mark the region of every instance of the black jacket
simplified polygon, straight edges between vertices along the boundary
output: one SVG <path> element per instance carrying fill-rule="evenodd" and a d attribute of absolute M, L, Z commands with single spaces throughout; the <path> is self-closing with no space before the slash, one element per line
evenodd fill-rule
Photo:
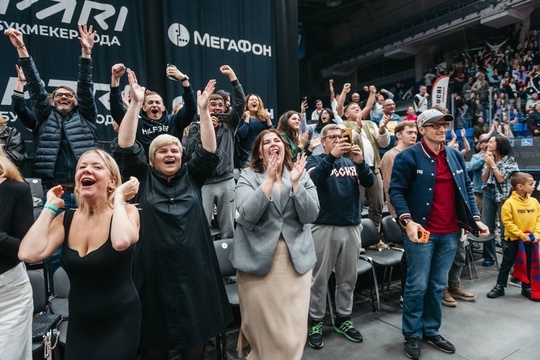
<path fill-rule="evenodd" d="M 27 159 L 26 148 L 24 141 L 19 131 L 15 128 L 5 125 L 0 127 L 0 145 L 9 159 L 18 167 L 21 168 L 26 160 Z"/>
<path fill-rule="evenodd" d="M 45 182 L 55 180 L 55 171 L 60 161 L 67 161 L 58 156 L 63 135 L 65 136 L 77 161 L 86 150 L 95 149 L 97 144 L 97 129 L 96 124 L 97 110 L 93 94 L 92 71 L 92 59 L 80 58 L 77 91 L 78 104 L 65 118 L 50 104 L 47 92 L 32 58 L 19 58 L 20 64 L 27 80 L 27 87 L 30 94 L 30 98 L 36 119 L 35 127 L 29 129 L 37 135 L 33 171 L 33 176 L 42 178 Z"/>

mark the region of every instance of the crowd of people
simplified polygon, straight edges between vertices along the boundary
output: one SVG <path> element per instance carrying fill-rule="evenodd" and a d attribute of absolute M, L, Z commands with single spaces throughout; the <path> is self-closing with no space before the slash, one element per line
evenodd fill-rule
<path fill-rule="evenodd" d="M 35 152 L 32 175 L 41 179 L 45 192 L 42 211 L 34 222 L 31 193 L 18 169 L 26 159 L 23 141 L 0 122 L 0 139 L 11 138 L 0 150 L 0 198 L 3 204 L 0 228 L 0 272 L 4 283 L 17 283 L 15 287 L 0 286 L 0 330 L 11 337 L 0 336 L 0 347 L 14 358 L 31 359 L 32 292 L 23 264 L 44 261 L 50 276 L 62 265 L 70 279 L 69 320 L 65 351 L 65 359 L 134 359 L 138 353 L 148 359 L 167 359 L 170 350 L 180 350 L 184 359 L 203 359 L 208 340 L 222 333 L 233 319 L 211 236 L 211 226 L 219 228 L 221 238 L 234 238 L 230 259 L 236 270 L 242 322 L 237 347 L 240 357 L 249 345 L 248 359 L 301 359 L 305 343 L 318 350 L 324 347 L 323 327 L 329 278 L 333 271 L 336 279 L 336 315 L 334 331 L 356 344 L 365 340 L 352 321 L 353 295 L 357 280 L 356 262 L 362 250 L 362 207 L 368 205 L 368 216 L 379 230 L 385 204 L 403 231 L 403 321 L 404 351 L 409 358 L 420 359 L 420 339 L 449 354 L 456 350 L 440 333 L 442 305 L 455 306 L 457 299 L 472 301 L 477 297 L 459 286 L 464 261 L 463 238 L 468 232 L 478 236 L 498 235 L 484 245 L 484 266 L 494 265 L 496 243 L 503 245 L 503 260 L 497 284 L 487 297 L 503 296 L 515 256 L 522 255 L 528 265 L 513 270 L 522 285 L 522 295 L 534 301 L 540 300 L 540 289 L 531 283 L 530 263 L 540 235 L 540 205 L 532 197 L 532 177 L 521 172 L 512 154 L 509 107 L 501 107 L 501 123 L 484 124 L 485 112 L 471 112 L 476 132 L 472 147 L 461 128 L 462 149 L 453 125 L 464 123 L 443 106 L 431 107 L 429 96 L 430 76 L 413 97 L 405 118 L 396 114 L 395 93 L 367 85 L 365 103 L 347 82 L 338 94 L 329 80 L 330 107 L 318 99 L 309 124 L 307 99 L 303 99 L 298 110 L 285 111 L 274 126 L 259 94 L 246 95 L 231 65 L 219 67 L 233 89 L 216 91 L 217 80 L 211 79 L 202 91 L 193 92 L 189 77 L 180 69 L 169 65 L 163 74 L 180 82 L 185 102 L 169 113 L 161 96 L 139 84 L 135 72 L 119 63 L 111 67 L 111 110 L 119 135 L 113 142 L 111 154 L 97 149 L 96 111 L 92 79 L 92 51 L 96 32 L 88 25 L 79 25 L 80 54 L 77 90 L 62 85 L 48 94 L 21 32 L 13 28 L 4 31 L 19 55 L 17 88 L 13 96 L 13 109 L 34 137 Z M 531 32 L 520 52 L 501 52 L 529 74 L 518 83 L 525 95 L 539 77 L 531 59 L 537 34 Z M 501 46 L 493 52 L 469 54 L 467 67 L 480 67 L 474 75 L 482 85 L 492 62 L 499 58 Z M 485 105 L 480 89 L 460 94 L 468 101 L 459 109 Z M 126 73 L 129 86 L 127 97 L 120 92 L 120 81 Z M 23 86 L 29 91 L 31 107 L 25 105 Z M 540 113 L 540 102 L 534 105 L 529 119 Z M 476 151 L 470 164 L 464 161 L 468 151 Z M 494 93 L 500 101 L 507 86 Z M 510 104 L 521 111 L 515 96 Z"/>

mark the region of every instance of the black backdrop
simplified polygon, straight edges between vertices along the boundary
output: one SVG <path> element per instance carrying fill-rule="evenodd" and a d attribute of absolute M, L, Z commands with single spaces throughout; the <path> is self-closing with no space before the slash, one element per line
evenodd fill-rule
<path fill-rule="evenodd" d="M 112 130 L 109 103 L 110 67 L 120 61 L 136 71 L 140 83 L 162 94 L 169 108 L 182 91 L 179 84 L 165 78 L 166 63 L 173 63 L 190 76 L 194 90 L 203 88 L 208 79 L 216 78 L 219 88 L 230 90 L 228 79 L 219 72 L 219 65 L 227 64 L 233 67 L 246 92 L 259 94 L 276 122 L 280 114 L 290 109 L 299 109 L 297 41 L 297 1 L 279 0 L 182 1 L 174 0 L 107 0 L 103 2 L 72 0 L 61 2 L 49 0 L 0 2 L 0 32 L 12 26 L 22 31 L 28 48 L 49 91 L 62 84 L 76 88 L 77 68 L 80 49 L 76 24 L 86 22 L 93 25 L 99 36 L 93 51 L 95 95 L 98 106 L 98 136 L 105 144 L 116 136 Z M 0 39 L 2 62 L 0 69 L 0 114 L 10 121 L 9 125 L 19 128 L 27 142 L 32 157 L 31 135 L 16 118 L 11 108 L 11 96 L 16 80 L 17 53 L 6 36 Z M 124 77 L 121 82 L 122 87 L 128 83 Z"/>

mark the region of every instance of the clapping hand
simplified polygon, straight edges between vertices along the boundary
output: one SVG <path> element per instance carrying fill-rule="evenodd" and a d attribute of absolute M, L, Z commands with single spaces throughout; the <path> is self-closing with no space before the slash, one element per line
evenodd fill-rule
<path fill-rule="evenodd" d="M 296 162 L 294 164 L 292 169 L 290 173 L 290 178 L 292 185 L 297 184 L 301 177 L 305 169 L 306 164 L 307 162 L 307 158 L 305 154 L 301 153 L 302 154 L 298 154 Z"/>

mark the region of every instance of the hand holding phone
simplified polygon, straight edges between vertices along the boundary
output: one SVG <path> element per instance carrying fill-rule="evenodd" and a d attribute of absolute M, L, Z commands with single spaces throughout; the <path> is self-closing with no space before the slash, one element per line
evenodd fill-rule
<path fill-rule="evenodd" d="M 213 117 L 217 118 L 217 120 L 221 123 L 228 123 L 230 122 L 232 117 L 231 114 L 227 113 L 211 113 L 210 116 Z"/>
<path fill-rule="evenodd" d="M 429 240 L 430 232 L 423 228 L 424 227 L 419 227 L 418 230 L 418 242 L 421 243 L 427 243 Z"/>
<path fill-rule="evenodd" d="M 345 128 L 341 130 L 341 137 L 342 139 L 346 139 L 346 143 L 347 141 L 352 147 L 353 143 L 353 140 L 352 129 L 348 128 Z"/>

